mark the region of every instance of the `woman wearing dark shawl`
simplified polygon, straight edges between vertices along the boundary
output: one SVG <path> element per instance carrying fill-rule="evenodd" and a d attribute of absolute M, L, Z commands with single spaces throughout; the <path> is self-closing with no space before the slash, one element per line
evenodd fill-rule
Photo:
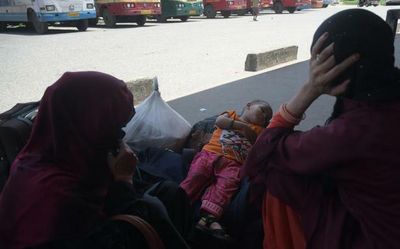
<path fill-rule="evenodd" d="M 129 240 L 142 249 L 146 245 L 141 236 L 135 237 L 132 232 L 129 237 L 122 237 L 123 232 L 108 226 L 103 227 L 111 215 L 123 213 L 137 215 L 150 222 L 160 234 L 167 248 L 187 248 L 186 244 L 168 219 L 168 215 L 162 210 L 157 210 L 157 204 L 151 203 L 138 199 L 132 185 L 132 178 L 136 162 L 134 153 L 126 146 L 120 143 L 123 133 L 121 129 L 134 114 L 133 97 L 124 82 L 109 75 L 97 72 L 64 73 L 59 80 L 47 89 L 42 99 L 29 141 L 13 163 L 8 181 L 0 197 L 0 248 L 9 249 L 32 248 L 117 248 L 124 247 L 124 242 Z M 118 147 L 120 151 L 113 156 L 109 151 L 117 151 Z"/>
<path fill-rule="evenodd" d="M 264 228 L 264 248 L 313 248 L 317 249 L 376 248 L 388 249 L 400 247 L 400 131 L 400 87 L 398 70 L 394 66 L 394 38 L 390 27 L 379 17 L 368 11 L 360 9 L 352 9 L 339 12 L 322 23 L 315 33 L 311 49 L 310 70 L 309 79 L 295 96 L 287 103 L 282 105 L 271 121 L 269 128 L 262 133 L 251 151 L 242 173 L 249 176 L 252 186 L 252 198 L 256 200 L 262 195 Z M 337 97 L 332 116 L 324 127 L 317 127 L 305 132 L 294 131 L 293 127 L 301 121 L 307 108 L 322 94 L 328 94 Z"/>

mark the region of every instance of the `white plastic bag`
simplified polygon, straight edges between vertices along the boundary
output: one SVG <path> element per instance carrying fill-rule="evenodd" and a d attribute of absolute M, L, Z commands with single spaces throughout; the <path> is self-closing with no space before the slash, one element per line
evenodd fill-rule
<path fill-rule="evenodd" d="M 158 85 L 156 77 L 155 79 L 152 94 L 143 101 L 136 109 L 136 113 L 132 119 L 128 123 L 125 128 L 126 136 L 122 139 L 126 142 L 133 148 L 138 151 L 143 150 L 149 147 L 154 147 L 168 149 L 175 151 L 180 151 L 191 129 L 191 125 L 179 114 L 174 110 L 162 99 L 158 90 Z"/>

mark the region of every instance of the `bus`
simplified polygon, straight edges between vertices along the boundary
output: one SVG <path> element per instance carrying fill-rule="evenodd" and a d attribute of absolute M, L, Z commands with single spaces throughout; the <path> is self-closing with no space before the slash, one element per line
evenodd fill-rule
<path fill-rule="evenodd" d="M 23 23 L 33 27 L 37 33 L 42 34 L 47 33 L 49 25 L 59 24 L 63 25 L 74 26 L 80 31 L 85 31 L 88 26 L 88 20 L 96 17 L 95 5 L 93 0 L 12 0 L 0 0 L 0 31 L 5 31 L 8 24 L 13 25 Z"/>
<path fill-rule="evenodd" d="M 246 0 L 203 0 L 204 10 L 204 15 L 208 18 L 215 18 L 216 15 L 218 11 L 219 11 L 224 18 L 228 18 L 232 13 L 240 13 L 247 8 L 247 5 Z"/>
<path fill-rule="evenodd" d="M 156 16 L 161 14 L 161 5 L 160 0 L 95 0 L 96 11 L 97 13 L 97 18 L 89 22 L 91 25 L 95 25 L 101 16 L 106 26 L 110 28 L 115 27 L 116 23 L 131 22 L 136 22 L 138 26 L 143 26 L 146 22 L 146 18 L 150 16 Z"/>
<path fill-rule="evenodd" d="M 260 0 L 259 5 L 260 10 L 268 9 L 272 9 L 275 13 L 280 14 L 286 9 L 289 13 L 293 13 L 297 10 L 299 10 L 307 7 L 311 7 L 311 0 Z M 244 10 L 237 14 L 242 15 L 249 13 L 253 14 L 251 6 L 252 6 L 252 0 L 247 0 L 247 9 Z"/>
<path fill-rule="evenodd" d="M 161 0 L 161 8 L 162 10 L 161 15 L 155 16 L 158 22 L 165 22 L 169 18 L 175 18 L 179 19 L 184 22 L 187 21 L 190 16 L 200 16 L 203 12 L 203 4 L 202 0 Z"/>

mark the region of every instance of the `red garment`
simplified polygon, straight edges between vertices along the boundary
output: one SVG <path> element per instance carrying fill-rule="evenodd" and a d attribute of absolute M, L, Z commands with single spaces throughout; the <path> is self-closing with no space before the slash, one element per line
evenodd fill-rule
<path fill-rule="evenodd" d="M 281 114 L 278 111 L 272 118 L 267 128 L 274 128 L 278 127 L 283 128 L 292 128 L 297 124 L 291 123 L 283 118 Z"/>
<path fill-rule="evenodd" d="M 133 103 L 132 95 L 123 82 L 109 75 L 96 72 L 79 72 L 77 73 L 66 73 L 55 83 L 47 89 L 42 99 L 29 141 L 13 163 L 9 179 L 0 197 L 0 248 L 17 249 L 40 244 L 49 241 L 78 236 L 83 236 L 103 217 L 102 208 L 111 175 L 107 162 L 107 151 L 118 145 L 118 141 L 122 126 L 132 117 Z"/>
<path fill-rule="evenodd" d="M 205 188 L 207 188 L 202 197 L 202 202 L 201 209 L 206 211 L 216 217 L 221 217 L 223 210 L 229 203 L 232 197 L 238 189 L 240 184 L 240 179 L 239 174 L 241 165 L 235 161 L 226 158 L 222 156 L 208 151 L 202 150 L 194 158 L 187 176 L 180 186 L 184 189 L 192 201 L 199 199 Z"/>
<path fill-rule="evenodd" d="M 296 212 L 291 208 L 267 192 L 264 200 L 262 210 L 264 233 L 263 249 L 304 249 L 306 246 L 303 231 L 301 227 L 300 218 Z"/>
<path fill-rule="evenodd" d="M 400 133 L 397 129 L 400 125 L 400 101 L 368 103 L 344 99 L 342 113 L 325 127 L 316 127 L 306 132 L 296 132 L 288 128 L 275 128 L 267 129 L 261 134 L 250 152 L 243 172 L 249 176 L 251 183 L 258 183 L 256 190 L 267 189 L 274 196 L 292 208 L 300 215 L 307 246 L 306 248 L 330 249 L 363 248 L 393 249 L 399 247 L 400 239 L 400 156 Z"/>
<path fill-rule="evenodd" d="M 264 232 L 264 236 L 263 249 L 303 249 L 306 247 L 304 235 L 299 216 L 292 208 L 282 202 L 267 191 L 267 192 L 264 196 L 262 211 Z M 282 117 L 278 111 L 270 121 L 268 128 L 273 128 L 277 127 L 286 128 L 292 128 L 296 125 L 289 122 Z"/>

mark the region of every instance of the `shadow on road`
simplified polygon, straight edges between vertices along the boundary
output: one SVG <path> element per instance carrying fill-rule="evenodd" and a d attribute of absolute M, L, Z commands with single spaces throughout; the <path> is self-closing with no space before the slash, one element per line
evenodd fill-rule
<path fill-rule="evenodd" d="M 287 102 L 296 92 L 305 81 L 308 74 L 308 61 L 304 61 L 286 67 L 263 73 L 219 86 L 174 100 L 168 102 L 170 106 L 187 119 L 192 124 L 202 119 L 222 112 L 228 109 L 234 109 L 238 111 L 248 102 L 254 99 L 262 99 L 268 101 L 276 111 L 280 104 Z M 323 96 L 316 101 L 306 113 L 306 118 L 299 127 L 301 129 L 308 129 L 318 124 L 322 125 L 329 116 L 333 107 L 334 98 L 327 96 Z"/>

